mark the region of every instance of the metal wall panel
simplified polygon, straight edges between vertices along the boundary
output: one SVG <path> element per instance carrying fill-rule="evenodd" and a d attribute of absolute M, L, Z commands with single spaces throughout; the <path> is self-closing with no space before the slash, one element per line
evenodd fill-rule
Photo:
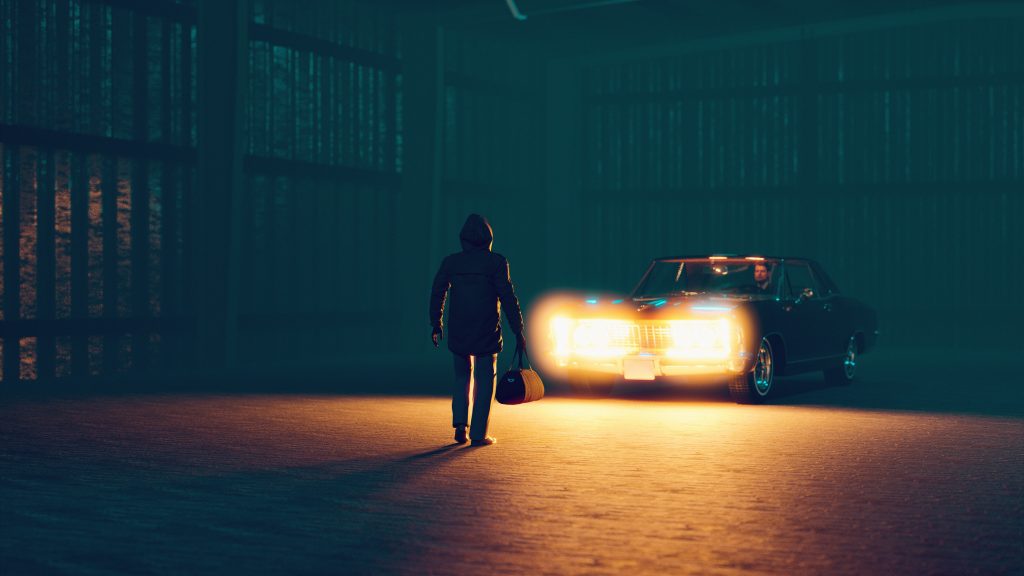
<path fill-rule="evenodd" d="M 1024 246 L 1012 223 L 1021 213 L 1024 188 L 1024 23 L 1018 18 L 982 18 L 860 29 L 768 44 L 723 47 L 671 56 L 594 65 L 586 71 L 584 83 L 584 203 L 579 214 L 585 237 L 581 285 L 618 290 L 629 289 L 648 259 L 659 254 L 718 252 L 800 254 L 819 259 L 845 290 L 880 308 L 888 339 L 908 343 L 925 336 L 959 343 L 1004 342 L 1016 329 L 1002 312 L 1024 313 L 1012 290 L 1022 282 L 1020 268 L 1007 264 Z M 962 323 L 973 330 L 949 329 Z"/>
<path fill-rule="evenodd" d="M 162 344 L 175 341 L 180 312 L 182 232 L 175 223 L 172 206 L 180 206 L 192 172 L 194 133 L 189 115 L 194 99 L 194 7 L 188 2 L 155 2 L 131 6 L 100 1 L 62 0 L 0 1 L 0 128 L 5 170 L 1 191 L 5 213 L 3 245 L 5 307 L 1 321 L 7 381 L 112 375 L 130 370 L 145 372 L 158 365 L 174 366 Z M 170 227 L 164 220 L 165 208 L 171 208 Z"/>
<path fill-rule="evenodd" d="M 317 2 L 298 5 L 291 2 L 260 0 L 253 2 L 249 47 L 249 87 L 246 97 L 247 154 L 244 167 L 248 184 L 243 194 L 242 257 L 238 353 L 243 370 L 260 370 L 268 366 L 309 369 L 340 364 L 374 350 L 385 351 L 393 327 L 382 321 L 401 294 L 389 276 L 399 256 L 397 221 L 392 216 L 398 208 L 402 168 L 400 106 L 402 69 L 396 25 L 392 13 L 364 2 Z"/>

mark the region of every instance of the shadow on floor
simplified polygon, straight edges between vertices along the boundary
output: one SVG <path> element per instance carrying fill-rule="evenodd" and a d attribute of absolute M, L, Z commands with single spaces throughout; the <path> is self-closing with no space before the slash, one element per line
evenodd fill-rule
<path fill-rule="evenodd" d="M 0 493 L 10 505 L 5 510 L 5 520 L 18 528 L 17 533 L 6 533 L 4 540 L 17 546 L 0 545 L 0 555 L 12 573 L 74 572 L 87 568 L 102 572 L 135 573 L 243 572 L 248 573 L 325 573 L 344 567 L 347 573 L 412 570 L 435 542 L 457 537 L 467 518 L 456 516 L 458 499 L 474 497 L 469 487 L 435 481 L 440 469 L 479 453 L 480 449 L 451 444 L 419 452 L 383 454 L 371 457 L 330 461 L 309 466 L 216 471 L 207 468 L 187 475 L 138 465 L 132 460 L 51 459 L 25 454 L 17 459 L 19 473 L 0 483 Z M 60 546 L 47 544 L 55 533 L 61 536 Z"/>

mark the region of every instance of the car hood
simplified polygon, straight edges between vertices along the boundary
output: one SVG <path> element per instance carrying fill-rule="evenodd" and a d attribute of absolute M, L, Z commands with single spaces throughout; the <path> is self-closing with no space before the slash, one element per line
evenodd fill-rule
<path fill-rule="evenodd" d="M 775 296 L 765 295 L 715 295 L 701 294 L 697 295 L 678 296 L 659 298 L 646 298 L 634 300 L 635 309 L 639 312 L 658 309 L 662 310 L 676 308 L 682 308 L 700 311 L 718 311 L 725 312 L 753 301 L 773 300 Z"/>

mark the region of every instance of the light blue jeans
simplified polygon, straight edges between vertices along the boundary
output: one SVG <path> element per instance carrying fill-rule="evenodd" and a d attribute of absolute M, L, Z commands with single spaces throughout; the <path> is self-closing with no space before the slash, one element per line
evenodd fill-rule
<path fill-rule="evenodd" d="M 487 436 L 489 413 L 496 382 L 496 370 L 497 354 L 473 356 L 453 354 L 455 378 L 452 397 L 453 427 L 470 424 L 469 437 L 473 440 L 480 440 Z M 473 403 L 472 422 L 469 421 L 470 388 L 473 387 Z"/>

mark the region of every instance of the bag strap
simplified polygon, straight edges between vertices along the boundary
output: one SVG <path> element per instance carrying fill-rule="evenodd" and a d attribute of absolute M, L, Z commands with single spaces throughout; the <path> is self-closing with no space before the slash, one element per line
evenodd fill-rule
<path fill-rule="evenodd" d="M 526 360 L 526 366 L 532 370 L 532 365 L 529 360 L 528 352 L 517 344 L 509 369 L 510 370 L 518 364 L 518 369 L 521 370 L 524 368 L 524 355 Z"/>
<path fill-rule="evenodd" d="M 517 352 L 519 359 L 519 368 L 523 370 L 523 359 L 525 355 L 527 368 L 532 369 L 532 364 L 529 359 L 528 352 L 525 347 L 521 348 L 517 345 Z"/>
<path fill-rule="evenodd" d="M 517 363 L 517 359 L 520 357 L 521 353 L 518 346 L 517 346 L 506 372 L 510 371 L 516 368 Z M 522 367 L 521 364 L 521 360 L 519 360 L 519 368 L 521 371 Z"/>

